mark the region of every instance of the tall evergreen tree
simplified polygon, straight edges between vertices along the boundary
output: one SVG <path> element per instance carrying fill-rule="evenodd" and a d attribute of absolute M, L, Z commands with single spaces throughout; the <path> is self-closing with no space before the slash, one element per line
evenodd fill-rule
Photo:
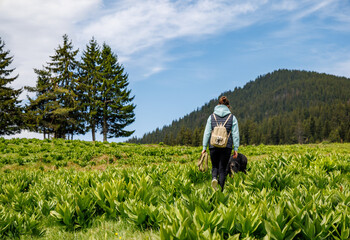
<path fill-rule="evenodd" d="M 76 93 L 77 85 L 77 72 L 78 62 L 75 58 L 79 50 L 73 50 L 73 45 L 71 40 L 70 42 L 66 33 L 63 37 L 63 46 L 59 46 L 54 56 L 50 56 L 52 61 L 48 63 L 48 67 L 53 75 L 54 91 L 56 94 L 58 104 L 53 112 L 56 122 L 56 132 L 55 130 L 56 137 L 63 138 L 67 138 L 66 134 L 83 133 L 85 132 L 81 123 L 81 114 L 80 116 L 78 97 Z"/>
<path fill-rule="evenodd" d="M 36 99 L 33 99 L 27 96 L 30 103 L 26 108 L 26 114 L 27 118 L 26 120 L 27 124 L 27 128 L 31 131 L 42 132 L 44 139 L 49 138 L 49 134 L 54 132 L 50 125 L 51 121 L 50 114 L 48 106 L 51 101 L 55 99 L 55 95 L 51 94 L 53 89 L 51 83 L 51 76 L 50 72 L 44 69 L 38 70 L 40 69 L 34 69 L 34 72 L 38 75 L 37 79 L 37 83 L 35 87 L 31 87 L 27 86 L 25 88 L 28 92 L 32 92 L 36 93 Z"/>
<path fill-rule="evenodd" d="M 85 117 L 85 121 L 87 122 L 87 130 L 91 129 L 92 135 L 92 139 L 94 142 L 96 138 L 95 135 L 98 125 L 101 121 L 100 115 L 98 114 L 101 103 L 101 94 L 100 90 L 102 86 L 101 61 L 101 53 L 100 48 L 94 38 L 89 41 L 89 45 L 86 46 L 86 50 L 84 51 L 82 56 L 80 65 L 78 93 L 82 104 L 82 112 Z"/>
<path fill-rule="evenodd" d="M 21 108 L 19 105 L 20 101 L 17 99 L 22 91 L 22 89 L 15 90 L 8 85 L 14 81 L 18 76 L 10 77 L 11 73 L 16 69 L 8 69 L 13 60 L 13 56 L 9 56 L 10 50 L 4 50 L 5 44 L 0 37 L 0 135 L 8 135 L 20 132 L 21 124 L 21 117 L 22 113 Z"/>
<path fill-rule="evenodd" d="M 78 50 L 73 50 L 73 46 L 72 42 L 68 40 L 68 35 L 63 35 L 63 45 L 58 47 L 55 51 L 55 55 L 51 56 L 51 62 L 47 63 L 43 70 L 34 69 L 38 75 L 38 79 L 36 89 L 32 89 L 37 91 L 37 100 L 30 99 L 28 115 L 31 116 L 39 114 L 36 118 L 39 122 L 43 119 L 47 126 L 44 125 L 45 129 L 49 129 L 53 133 L 55 138 L 66 138 L 75 133 L 83 133 L 84 129 L 82 124 L 77 93 L 76 94 L 77 80 L 77 68 L 78 62 L 75 60 Z M 41 106 L 42 112 L 34 106 Z M 43 82 L 47 82 L 47 87 L 43 86 Z M 41 117 L 39 113 L 43 114 Z"/>
<path fill-rule="evenodd" d="M 123 129 L 134 121 L 135 119 L 134 108 L 135 110 L 135 105 L 131 103 L 135 96 L 130 96 L 131 90 L 126 89 L 129 84 L 128 76 L 124 71 L 124 67 L 118 63 L 117 55 L 113 54 L 111 49 L 107 44 L 103 44 L 101 55 L 101 62 L 102 84 L 100 89 L 101 93 L 101 103 L 100 108 L 102 119 L 102 127 L 103 141 L 107 141 L 107 138 L 116 137 L 126 137 L 131 135 L 134 131 L 128 131 Z"/>

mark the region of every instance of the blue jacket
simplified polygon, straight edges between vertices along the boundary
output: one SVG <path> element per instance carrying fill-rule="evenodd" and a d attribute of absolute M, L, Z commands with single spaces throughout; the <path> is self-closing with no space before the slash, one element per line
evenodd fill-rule
<path fill-rule="evenodd" d="M 232 116 L 232 126 L 231 135 L 233 139 L 234 150 L 238 152 L 239 143 L 240 139 L 239 138 L 239 131 L 238 124 L 237 120 L 235 116 Z M 203 151 L 207 148 L 211 134 L 212 130 L 211 121 L 211 117 L 210 115 L 207 121 L 203 137 Z M 231 113 L 228 107 L 224 105 L 217 105 L 214 109 L 214 114 L 219 115 L 217 116 L 223 117 Z"/>

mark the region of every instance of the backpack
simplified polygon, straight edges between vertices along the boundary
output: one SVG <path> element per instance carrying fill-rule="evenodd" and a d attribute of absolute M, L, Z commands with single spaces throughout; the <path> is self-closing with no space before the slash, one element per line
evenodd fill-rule
<path fill-rule="evenodd" d="M 217 126 L 215 126 L 211 133 L 210 144 L 215 147 L 221 148 L 225 148 L 227 145 L 228 140 L 230 136 L 231 130 L 228 134 L 227 131 L 227 130 L 225 126 L 227 122 L 230 118 L 232 114 L 229 115 L 224 124 L 218 124 L 215 114 L 213 114 L 213 116 L 216 122 Z"/>

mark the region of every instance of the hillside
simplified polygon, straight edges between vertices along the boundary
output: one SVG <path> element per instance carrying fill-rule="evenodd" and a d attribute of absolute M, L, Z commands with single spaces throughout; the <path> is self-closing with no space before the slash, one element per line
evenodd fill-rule
<path fill-rule="evenodd" d="M 248 82 L 243 88 L 236 88 L 220 94 L 227 96 L 231 104 L 231 111 L 238 119 L 240 130 L 241 144 L 261 144 L 310 143 L 324 141 L 332 141 L 337 142 L 350 141 L 350 79 L 322 73 L 293 70 L 279 70 L 256 78 L 255 81 Z M 212 99 L 200 108 L 162 128 L 146 134 L 141 139 L 133 138 L 128 142 L 141 143 L 154 143 L 163 142 L 170 145 L 179 144 L 199 146 L 201 142 L 204 126 L 208 117 L 217 103 L 217 99 Z"/>

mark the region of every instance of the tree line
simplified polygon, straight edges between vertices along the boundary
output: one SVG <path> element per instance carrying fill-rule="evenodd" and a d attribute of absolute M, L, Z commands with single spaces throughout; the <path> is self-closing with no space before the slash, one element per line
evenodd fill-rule
<path fill-rule="evenodd" d="M 134 131 L 124 130 L 128 125 L 135 121 L 135 116 L 134 112 L 135 106 L 132 102 L 134 98 L 129 88 L 128 76 L 123 67 L 118 61 L 118 57 L 105 42 L 101 47 L 94 38 L 91 39 L 82 53 L 80 62 L 77 58 L 79 50 L 74 48 L 72 42 L 65 33 L 63 37 L 63 44 L 58 46 L 50 60 L 40 69 L 34 69 L 37 79 L 35 87 L 25 86 L 26 91 L 33 93 L 34 97 L 27 96 L 29 102 L 23 106 L 18 98 L 24 89 L 14 89 L 9 86 L 18 76 L 10 77 L 15 69 L 9 67 L 13 60 L 9 50 L 5 50 L 5 44 L 0 37 L 0 135 L 11 135 L 19 132 L 23 129 L 40 133 L 46 138 L 56 138 L 73 139 L 74 134 L 85 134 L 91 130 L 93 142 L 96 140 L 96 132 L 100 131 L 104 141 L 112 137 L 129 137 Z"/>
<path fill-rule="evenodd" d="M 316 143 L 324 141 L 337 142 L 350 142 L 350 79 L 343 77 L 306 71 L 290 70 L 281 69 L 258 77 L 255 81 L 248 82 L 243 88 L 236 88 L 232 91 L 228 91 L 221 94 L 227 96 L 230 101 L 231 111 L 237 118 L 240 132 L 240 143 L 244 145 L 253 144 L 273 144 Z M 213 99 L 200 108 L 162 128 L 146 134 L 140 138 L 133 137 L 129 142 L 138 143 L 156 143 L 163 142 L 170 145 L 185 144 L 183 145 L 201 146 L 203 134 L 207 118 L 212 113 L 214 108 L 218 103 L 218 99 Z"/>

